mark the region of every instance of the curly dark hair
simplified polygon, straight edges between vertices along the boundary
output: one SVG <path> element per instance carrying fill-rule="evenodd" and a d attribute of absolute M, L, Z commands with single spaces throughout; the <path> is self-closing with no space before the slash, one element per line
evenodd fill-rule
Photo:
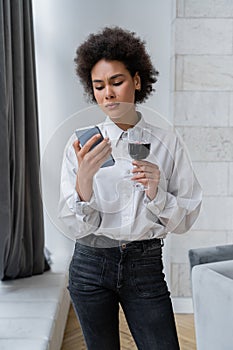
<path fill-rule="evenodd" d="M 76 72 L 82 84 L 87 95 L 92 102 L 96 102 L 94 95 L 91 77 L 91 72 L 93 67 L 99 60 L 104 59 L 109 61 L 116 60 L 122 62 L 130 73 L 133 78 L 137 71 L 141 80 L 141 91 L 135 90 L 135 103 L 141 103 L 145 101 L 154 90 L 152 86 L 157 80 L 158 71 L 152 65 L 150 57 L 146 51 L 145 46 L 145 42 L 138 37 L 136 37 L 136 33 L 125 30 L 119 27 L 105 27 L 102 31 L 96 34 L 90 34 L 85 42 L 78 47 L 74 61 L 76 66 Z"/>

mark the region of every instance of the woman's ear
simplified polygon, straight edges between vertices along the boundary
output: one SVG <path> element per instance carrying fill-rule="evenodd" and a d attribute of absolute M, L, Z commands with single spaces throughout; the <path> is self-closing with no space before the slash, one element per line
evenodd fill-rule
<path fill-rule="evenodd" d="M 135 89 L 138 91 L 142 90 L 141 89 L 141 80 L 139 75 L 138 72 L 136 72 L 134 77 L 134 81 Z"/>

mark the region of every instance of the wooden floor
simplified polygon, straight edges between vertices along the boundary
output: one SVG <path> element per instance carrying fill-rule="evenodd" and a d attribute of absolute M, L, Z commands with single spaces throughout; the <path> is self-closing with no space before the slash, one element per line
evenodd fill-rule
<path fill-rule="evenodd" d="M 80 327 L 72 307 L 71 305 L 70 309 L 66 327 L 64 336 L 63 343 L 61 350 L 87 350 L 85 345 Z M 196 350 L 195 339 L 194 323 L 192 314 L 176 314 L 175 316 L 177 327 L 178 334 L 180 345 L 180 350 Z M 120 313 L 120 330 L 121 346 L 121 350 L 138 350 L 131 336 L 122 311 Z"/>

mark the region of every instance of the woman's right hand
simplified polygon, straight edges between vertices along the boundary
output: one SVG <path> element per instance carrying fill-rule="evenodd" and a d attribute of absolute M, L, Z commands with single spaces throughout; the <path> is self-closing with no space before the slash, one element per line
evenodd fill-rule
<path fill-rule="evenodd" d="M 73 144 L 76 155 L 78 163 L 78 170 L 76 180 L 76 190 L 79 195 L 80 199 L 84 201 L 89 201 L 91 197 L 93 190 L 93 178 L 102 165 L 107 159 L 111 153 L 112 149 L 108 138 L 106 138 L 100 143 L 90 151 L 90 149 L 95 142 L 101 137 L 99 133 L 90 138 L 82 148 L 80 147 L 80 143 L 77 139 Z"/>

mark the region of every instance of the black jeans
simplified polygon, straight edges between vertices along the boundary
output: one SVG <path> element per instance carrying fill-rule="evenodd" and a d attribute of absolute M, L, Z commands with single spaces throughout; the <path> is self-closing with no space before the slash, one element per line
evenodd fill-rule
<path fill-rule="evenodd" d="M 133 337 L 139 350 L 179 350 L 176 330 L 170 296 L 164 277 L 162 261 L 162 247 L 161 240 L 155 239 L 143 241 L 137 241 L 111 248 L 95 248 L 78 243 L 76 243 L 72 260 L 70 265 L 69 286 L 70 296 L 78 318 L 80 322 L 88 350 L 120 350 L 119 331 L 119 302 L 122 307 L 128 324 Z"/>

